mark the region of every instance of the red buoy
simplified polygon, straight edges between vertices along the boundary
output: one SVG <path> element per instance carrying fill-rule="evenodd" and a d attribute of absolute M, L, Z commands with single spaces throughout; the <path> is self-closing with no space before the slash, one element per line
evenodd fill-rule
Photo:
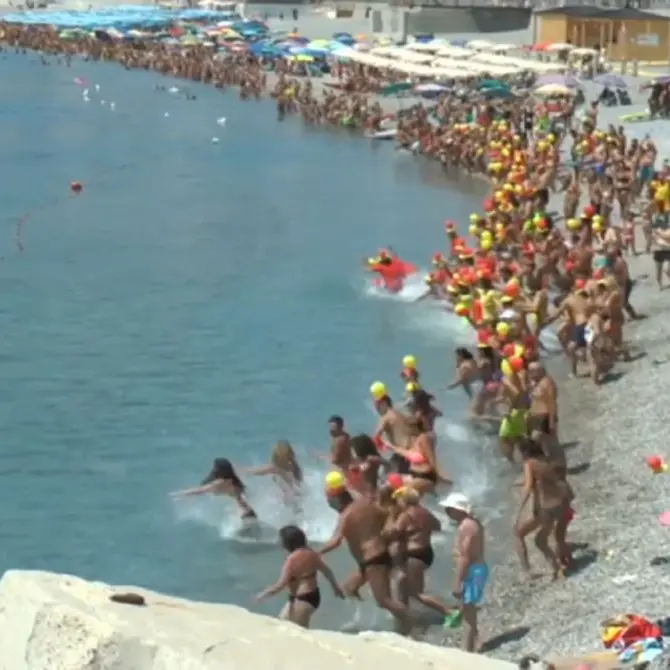
<path fill-rule="evenodd" d="M 70 189 L 73 194 L 77 194 L 77 195 L 81 193 L 83 189 L 83 185 L 79 182 L 74 180 L 71 184 Z"/>

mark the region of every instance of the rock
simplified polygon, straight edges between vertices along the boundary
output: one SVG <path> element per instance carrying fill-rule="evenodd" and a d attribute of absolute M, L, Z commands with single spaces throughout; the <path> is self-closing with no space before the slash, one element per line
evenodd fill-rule
<path fill-rule="evenodd" d="M 252 613 L 239 607 L 195 602 L 171 597 L 134 587 L 115 587 L 66 575 L 34 571 L 7 571 L 0 582 L 0 670 L 250 670 L 350 670 L 378 668 L 386 670 L 515 670 L 516 666 L 510 663 L 408 640 L 391 633 L 365 633 L 354 635 L 324 631 L 307 631 L 288 623 Z M 109 599 L 116 594 L 122 596 L 123 603 Z"/>

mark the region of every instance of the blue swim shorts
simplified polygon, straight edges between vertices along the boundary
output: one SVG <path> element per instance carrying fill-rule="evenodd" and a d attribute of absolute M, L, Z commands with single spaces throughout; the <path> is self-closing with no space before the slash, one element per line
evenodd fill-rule
<path fill-rule="evenodd" d="M 483 598 L 485 589 L 489 576 L 489 567 L 484 563 L 470 565 L 464 584 L 463 597 L 463 604 L 479 604 Z"/>

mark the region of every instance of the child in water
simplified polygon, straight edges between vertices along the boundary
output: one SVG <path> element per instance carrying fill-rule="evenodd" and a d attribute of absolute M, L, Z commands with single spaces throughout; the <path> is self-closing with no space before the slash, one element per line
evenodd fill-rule
<path fill-rule="evenodd" d="M 237 475 L 231 462 L 224 458 L 216 458 L 213 463 L 212 469 L 202 482 L 200 486 L 172 493 L 170 495 L 175 498 L 210 494 L 219 495 L 226 495 L 232 497 L 237 504 L 243 521 L 257 520 L 257 514 L 244 498 L 245 486 Z"/>

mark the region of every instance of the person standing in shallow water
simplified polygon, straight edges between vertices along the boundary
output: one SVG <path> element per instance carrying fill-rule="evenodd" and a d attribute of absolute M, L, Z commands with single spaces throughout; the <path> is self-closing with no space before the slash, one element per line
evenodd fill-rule
<path fill-rule="evenodd" d="M 282 546 L 289 554 L 282 568 L 280 576 L 276 583 L 268 587 L 255 598 L 258 603 L 287 589 L 289 593 L 288 602 L 278 617 L 289 621 L 305 628 L 309 628 L 312 617 L 321 604 L 321 596 L 317 577 L 320 572 L 331 585 L 337 598 L 345 597 L 332 571 L 317 552 L 308 546 L 304 532 L 296 526 L 288 525 L 280 529 L 279 536 Z"/>

